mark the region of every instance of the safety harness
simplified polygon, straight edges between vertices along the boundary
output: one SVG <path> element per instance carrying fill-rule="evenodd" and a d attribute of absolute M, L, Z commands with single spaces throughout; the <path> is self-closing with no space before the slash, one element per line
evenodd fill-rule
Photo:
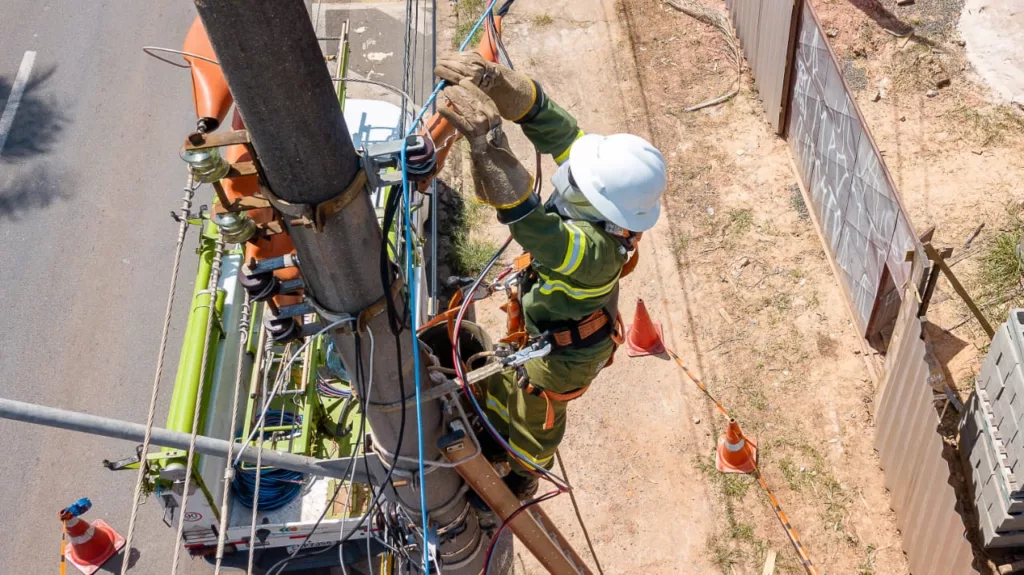
<path fill-rule="evenodd" d="M 615 305 L 599 309 L 579 321 L 551 322 L 536 325 L 542 334 L 535 339 L 546 339 L 555 349 L 582 349 L 596 345 L 610 338 L 613 343 L 612 354 L 602 368 L 612 364 L 616 350 L 624 341 L 624 332 L 622 319 Z M 516 259 L 513 265 L 513 272 L 517 277 L 517 281 L 507 282 L 510 287 L 507 291 L 508 301 L 501 308 L 507 314 L 507 335 L 500 341 L 523 348 L 531 339 L 527 332 L 520 291 L 536 279 L 537 273 L 532 267 L 532 257 L 528 252 Z M 589 389 L 589 385 L 566 393 L 557 393 L 531 384 L 524 365 L 518 369 L 517 383 L 526 393 L 546 399 L 546 414 L 543 429 L 548 431 L 554 427 L 555 419 L 553 402 L 568 402 L 580 397 Z M 605 223 L 605 230 L 619 240 L 624 249 L 632 252 L 623 267 L 619 279 L 628 275 L 635 269 L 639 259 L 638 243 L 642 235 Z M 611 301 L 617 300 L 617 285 Z"/>

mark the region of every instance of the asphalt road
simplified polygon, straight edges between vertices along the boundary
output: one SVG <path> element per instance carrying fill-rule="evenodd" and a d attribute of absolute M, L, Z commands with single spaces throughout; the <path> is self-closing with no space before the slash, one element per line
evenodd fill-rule
<path fill-rule="evenodd" d="M 142 45 L 179 47 L 195 13 L 188 0 L 149 0 L 141 2 L 0 1 L 0 142 L 0 213 L 0 303 L 5 331 L 0 348 L 0 397 L 144 423 L 149 400 L 177 227 L 168 214 L 178 208 L 187 170 L 177 156 L 183 138 L 195 126 L 188 72 L 145 56 Z M 32 575 L 57 571 L 61 529 L 56 512 L 84 495 L 95 503 L 86 519 L 104 519 L 125 535 L 136 472 L 108 472 L 100 462 L 132 455 L 134 444 L 0 420 L 0 575 Z M 402 36 L 387 31 L 400 29 L 404 15 L 404 2 L 325 4 L 319 17 L 319 33 L 336 36 L 345 18 L 352 21 L 353 51 L 350 74 L 398 83 L 401 75 Z M 160 505 L 152 499 L 141 508 L 132 554 L 133 574 L 169 574 L 175 532 L 163 524 Z M 165 420 L 195 268 L 194 229 L 185 250 L 157 415 L 158 426 Z M 429 66 L 417 65 L 423 71 L 412 91 L 419 102 L 429 91 Z M 181 574 L 208 574 L 213 571 L 203 562 L 185 560 L 179 568 Z M 433 37 L 420 35 L 419 58 L 426 59 Z M 356 97 L 394 97 L 353 86 Z M 120 573 L 120 557 L 100 571 Z M 196 204 L 208 202 L 210 190 L 202 188 Z M 328 53 L 336 52 L 336 42 L 325 42 Z M 420 30 L 430 29 L 424 14 Z"/>
<path fill-rule="evenodd" d="M 27 50 L 37 54 L 0 158 L 0 304 L 5 332 L 0 349 L 0 396 L 144 423 L 148 405 L 176 229 L 168 211 L 177 208 L 187 173 L 176 152 L 194 122 L 188 72 L 156 61 L 140 51 L 147 43 L 178 48 L 195 12 L 189 1 L 96 2 L 1 0 L 0 11 L 0 110 L 6 107 Z M 57 572 L 61 529 L 55 513 L 79 497 L 89 496 L 95 507 L 86 517 L 106 520 L 125 534 L 135 472 L 107 472 L 100 461 L 131 455 L 134 445 L 0 420 L 3 455 L 0 464 L 0 574 L 27 575 Z M 173 531 L 163 525 L 156 501 L 143 506 L 136 536 L 136 574 L 168 573 L 173 548 Z M 158 423 L 165 417 L 184 316 L 178 312 L 171 337 Z M 195 255 L 186 254 L 178 311 L 184 313 L 195 268 Z M 202 563 L 185 561 L 180 573 L 209 573 Z M 119 569 L 116 559 L 107 569 Z"/>

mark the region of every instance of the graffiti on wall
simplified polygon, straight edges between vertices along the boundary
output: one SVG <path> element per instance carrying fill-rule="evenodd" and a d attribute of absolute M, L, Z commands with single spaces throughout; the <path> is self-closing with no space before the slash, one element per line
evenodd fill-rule
<path fill-rule="evenodd" d="M 914 245 L 914 237 L 902 214 L 895 194 L 855 105 L 842 80 L 841 73 L 808 6 L 804 4 L 797 34 L 793 65 L 793 85 L 788 127 L 788 139 L 796 156 L 798 173 L 809 194 L 832 256 L 850 296 L 862 334 L 867 329 L 877 296 L 882 288 L 883 270 L 888 267 L 894 286 L 903 286 L 909 278 L 909 265 L 903 261 L 905 249 Z"/>

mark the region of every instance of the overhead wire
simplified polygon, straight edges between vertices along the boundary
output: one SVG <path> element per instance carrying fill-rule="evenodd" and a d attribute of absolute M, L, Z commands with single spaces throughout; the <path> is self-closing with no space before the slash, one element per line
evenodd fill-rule
<path fill-rule="evenodd" d="M 260 426 L 265 418 L 271 403 L 279 392 L 285 381 L 285 374 L 289 373 L 294 362 L 316 338 L 344 323 L 356 322 L 356 317 L 344 317 L 332 322 L 319 330 L 307 339 L 290 357 L 286 363 L 280 368 L 275 377 L 275 383 L 268 401 L 262 406 L 261 411 L 253 430 L 246 439 L 234 460 L 233 464 L 238 465 L 245 450 L 254 439 L 257 432 L 256 428 Z"/>
<path fill-rule="evenodd" d="M 177 277 L 179 272 L 183 248 L 189 226 L 189 216 L 195 191 L 201 185 L 190 173 L 183 191 L 182 203 L 178 217 L 179 225 L 174 254 L 163 325 L 158 350 L 154 377 L 143 442 L 139 452 L 140 461 L 133 496 L 128 529 L 126 535 L 126 548 L 130 549 L 134 534 L 139 508 L 142 498 L 142 490 L 146 480 L 147 460 L 155 417 L 155 413 L 163 369 L 176 291 Z M 121 575 L 125 575 L 130 569 L 129 561 L 122 563 Z"/>
<path fill-rule="evenodd" d="M 241 384 L 244 364 L 243 359 L 247 350 L 251 315 L 251 307 L 250 296 L 246 290 L 240 316 L 239 331 L 239 347 L 236 359 L 236 373 L 234 386 L 230 425 L 228 437 L 234 438 L 236 429 L 241 392 Z M 229 506 L 231 490 L 231 484 L 234 477 L 234 469 L 231 465 L 234 441 L 228 444 L 228 450 L 225 460 L 225 468 L 223 478 L 223 487 L 221 504 L 219 510 L 219 524 L 214 575 L 219 575 L 223 560 L 226 537 L 229 521 Z M 260 339 L 267 336 L 265 330 L 261 328 L 257 343 L 258 347 L 264 343 Z"/>
<path fill-rule="evenodd" d="M 263 437 L 265 429 L 265 420 L 262 420 L 259 425 L 260 440 L 257 447 L 257 457 L 253 493 L 253 500 L 251 510 L 248 560 L 246 575 L 252 575 L 256 544 L 257 519 L 259 507 L 260 486 L 262 474 Z M 268 402 L 265 385 L 261 392 L 264 405 Z"/>
<path fill-rule="evenodd" d="M 208 360 L 216 311 L 217 294 L 225 245 L 223 240 L 219 236 L 216 240 L 207 290 L 207 318 L 199 378 L 196 394 L 197 398 L 194 409 L 190 440 L 186 456 L 186 463 L 184 480 L 172 562 L 171 575 L 176 575 L 180 556 L 179 549 L 183 540 L 184 526 L 194 463 L 195 459 L 194 455 L 199 431 L 199 424 L 202 411 L 205 382 L 208 365 Z"/>

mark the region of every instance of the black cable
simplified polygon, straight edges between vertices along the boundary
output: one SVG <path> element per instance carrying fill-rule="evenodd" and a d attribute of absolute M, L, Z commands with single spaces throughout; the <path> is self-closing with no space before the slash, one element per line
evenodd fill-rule
<path fill-rule="evenodd" d="M 597 555 L 588 530 L 585 524 L 577 501 L 575 497 L 574 490 L 570 490 L 569 494 L 572 505 L 576 516 L 590 551 L 592 557 L 595 563 L 596 568 L 599 575 L 604 575 L 604 573 Z M 556 460 L 560 470 L 562 477 L 568 481 L 567 471 L 561 457 L 560 452 L 556 449 L 555 454 Z"/>
<path fill-rule="evenodd" d="M 395 185 L 388 190 L 382 225 L 382 244 L 379 262 L 379 272 L 382 286 L 384 290 L 385 309 L 388 317 L 390 330 L 396 335 L 401 332 L 403 326 L 399 319 L 399 313 L 391 294 L 393 285 L 392 272 L 392 263 L 388 254 L 388 237 L 393 226 L 402 195 Z M 397 258 L 397 246 L 398 242 L 396 240 L 394 251 Z"/>
<path fill-rule="evenodd" d="M 557 490 L 548 493 L 526 502 L 518 508 L 503 521 L 492 537 L 491 543 L 488 547 L 483 571 L 483 575 L 487 575 L 493 555 L 494 549 L 499 536 L 509 523 L 531 506 L 551 499 L 560 494 L 562 492 Z"/>
<path fill-rule="evenodd" d="M 267 575 L 274 575 L 273 570 L 276 567 L 281 566 L 277 573 L 280 574 L 290 561 L 294 560 L 299 553 L 317 530 L 326 516 L 327 512 L 332 506 L 345 481 L 339 479 L 337 483 L 334 491 L 314 525 L 312 529 L 306 536 L 295 550 L 284 560 L 274 565 L 267 571 Z M 355 444 L 354 449 L 358 449 L 360 444 L 363 440 L 365 432 L 365 417 L 362 417 L 360 425 L 360 432 Z M 349 475 L 355 464 L 355 458 L 352 458 L 342 477 Z M 333 549 L 333 546 L 329 546 L 317 551 L 303 556 L 303 558 L 319 554 L 329 549 Z"/>

